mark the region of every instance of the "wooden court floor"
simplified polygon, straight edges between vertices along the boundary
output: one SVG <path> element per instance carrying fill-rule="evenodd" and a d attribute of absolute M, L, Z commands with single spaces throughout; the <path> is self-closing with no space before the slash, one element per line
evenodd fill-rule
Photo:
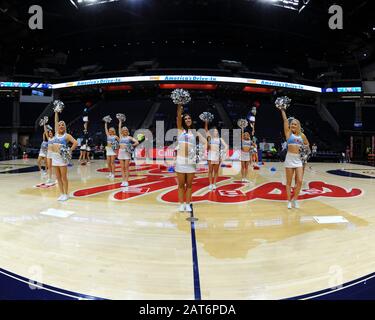
<path fill-rule="evenodd" d="M 285 201 L 284 172 L 281 163 L 268 163 L 250 172 L 250 184 L 240 183 L 237 163 L 229 163 L 222 170 L 222 176 L 215 192 L 209 192 L 206 169 L 203 165 L 194 183 L 194 222 L 188 221 L 190 214 L 177 212 L 177 195 L 175 175 L 166 167 L 155 164 L 132 165 L 130 188 L 125 193 L 120 187 L 120 176 L 113 181 L 108 180 L 104 161 L 97 160 L 86 166 L 79 166 L 76 161 L 69 171 L 71 199 L 64 203 L 57 202 L 58 192 L 57 186 L 45 186 L 40 173 L 31 170 L 36 160 L 0 162 L 0 268 L 43 284 L 90 296 L 114 299 L 285 299 L 336 287 L 375 272 L 375 168 L 350 164 L 332 164 L 312 163 L 306 170 L 300 209 L 287 210 Z"/>

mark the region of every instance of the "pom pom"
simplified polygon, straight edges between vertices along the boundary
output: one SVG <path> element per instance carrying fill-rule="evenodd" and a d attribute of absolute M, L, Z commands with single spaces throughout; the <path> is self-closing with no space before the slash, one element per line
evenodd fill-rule
<path fill-rule="evenodd" d="M 46 125 L 46 127 L 48 131 L 52 131 L 53 129 L 50 125 Z"/>
<path fill-rule="evenodd" d="M 226 150 L 221 150 L 219 156 L 221 161 L 227 160 L 226 159 L 227 154 Z"/>
<path fill-rule="evenodd" d="M 116 113 L 116 117 L 119 121 L 124 122 L 126 121 L 126 117 L 125 114 L 118 113 L 117 115 Z"/>
<path fill-rule="evenodd" d="M 61 155 L 64 162 L 66 163 L 70 163 L 70 162 L 72 158 L 72 154 L 71 156 L 70 149 L 66 146 L 62 145 L 60 148 L 60 155 Z"/>
<path fill-rule="evenodd" d="M 111 145 L 112 149 L 115 150 L 119 149 L 119 143 L 116 139 Z"/>
<path fill-rule="evenodd" d="M 200 144 L 199 143 L 196 147 L 192 147 L 189 151 L 189 158 L 197 163 L 199 163 L 202 158 L 203 160 L 204 154 L 204 146 Z"/>
<path fill-rule="evenodd" d="M 60 100 L 55 100 L 55 102 L 54 100 L 52 104 L 53 106 L 53 111 L 59 113 L 61 113 L 63 110 L 65 106 L 63 102 Z"/>
<path fill-rule="evenodd" d="M 285 110 L 289 107 L 291 103 L 291 99 L 289 97 L 285 96 L 281 97 L 278 97 L 275 102 L 276 109 L 277 108 L 281 110 Z"/>
<path fill-rule="evenodd" d="M 103 119 L 104 122 L 108 123 L 112 122 L 112 118 L 108 115 L 109 116 L 105 116 Z"/>
<path fill-rule="evenodd" d="M 301 145 L 303 146 L 300 146 L 299 151 L 300 157 L 303 163 L 307 163 L 307 162 L 311 155 L 311 151 L 309 147 L 305 145 Z"/>
<path fill-rule="evenodd" d="M 42 128 L 46 123 L 44 117 L 42 120 L 41 118 L 39 124 Z"/>
<path fill-rule="evenodd" d="M 176 89 L 172 92 L 171 97 L 171 98 L 174 104 L 179 105 L 184 105 L 188 104 L 191 100 L 191 97 L 188 91 L 181 89 Z"/>
<path fill-rule="evenodd" d="M 207 121 L 208 122 L 212 122 L 214 119 L 214 115 L 209 112 L 204 112 L 199 116 L 200 120 L 201 120 L 205 122 Z"/>
<path fill-rule="evenodd" d="M 248 125 L 249 124 L 247 120 L 245 119 L 239 119 L 237 122 L 238 127 L 240 127 L 242 129 L 246 128 Z"/>

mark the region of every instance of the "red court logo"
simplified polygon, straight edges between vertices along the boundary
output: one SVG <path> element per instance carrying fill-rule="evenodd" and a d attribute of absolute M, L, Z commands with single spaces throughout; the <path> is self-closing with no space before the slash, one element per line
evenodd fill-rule
<path fill-rule="evenodd" d="M 104 193 L 109 193 L 112 199 L 116 201 L 124 201 L 149 194 L 158 192 L 162 192 L 157 200 L 168 203 L 178 203 L 178 194 L 176 176 L 165 167 L 154 165 L 143 165 L 136 169 L 133 164 L 130 171 L 142 170 L 145 174 L 144 175 L 134 174 L 129 175 L 135 179 L 131 180 L 129 188 L 123 192 L 120 182 L 107 184 L 84 189 L 78 190 L 73 193 L 74 197 L 78 198 L 95 196 Z M 193 183 L 193 202 L 210 202 L 228 204 L 240 203 L 258 200 L 285 201 L 287 197 L 285 185 L 280 182 L 271 182 L 256 186 L 250 187 L 246 184 L 239 181 L 235 181 L 230 177 L 219 177 L 217 190 L 209 192 L 208 187 L 209 183 L 207 177 L 201 177 L 197 176 Z M 354 188 L 349 190 L 338 186 L 319 181 L 311 181 L 307 189 L 302 190 L 298 200 L 303 200 L 314 199 L 319 197 L 340 198 L 348 198 L 360 196 L 363 193 L 361 189 Z M 107 172 L 107 169 L 100 169 L 99 172 Z"/>

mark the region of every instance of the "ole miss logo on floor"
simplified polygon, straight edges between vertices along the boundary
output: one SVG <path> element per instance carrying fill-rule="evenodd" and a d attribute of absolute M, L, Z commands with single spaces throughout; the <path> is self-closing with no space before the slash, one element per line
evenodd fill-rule
<path fill-rule="evenodd" d="M 168 203 L 178 203 L 178 194 L 176 178 L 174 173 L 169 172 L 167 168 L 163 166 L 153 165 L 141 165 L 136 168 L 132 165 L 130 171 L 133 172 L 138 171 L 138 174 L 131 174 L 130 186 L 125 193 L 121 187 L 121 182 L 116 182 L 75 191 L 72 195 L 77 198 L 90 197 L 105 193 L 110 193 L 110 198 L 115 201 L 124 201 L 143 196 L 151 193 L 162 192 L 158 197 L 158 200 Z M 211 202 L 228 204 L 235 203 L 240 203 L 252 201 L 259 199 L 277 201 L 285 201 L 287 198 L 285 187 L 281 182 L 271 182 L 256 186 L 250 187 L 245 184 L 230 177 L 223 176 L 218 178 L 218 186 L 216 190 L 210 192 L 208 189 L 208 176 L 202 177 L 197 176 L 194 180 L 193 185 L 193 202 Z M 303 189 L 299 197 L 300 200 L 312 199 L 320 197 L 345 198 L 360 196 L 363 193 L 361 189 L 354 188 L 347 190 L 341 187 L 320 181 L 311 181 L 309 185 L 308 189 Z M 107 168 L 97 170 L 104 173 L 108 172 Z M 120 178 L 122 174 L 118 173 L 116 177 Z M 206 172 L 205 168 L 201 173 Z M 139 174 L 140 171 L 145 174 Z"/>

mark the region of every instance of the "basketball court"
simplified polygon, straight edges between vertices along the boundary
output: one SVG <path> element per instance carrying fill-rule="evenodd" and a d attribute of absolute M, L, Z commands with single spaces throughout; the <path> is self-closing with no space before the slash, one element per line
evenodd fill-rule
<path fill-rule="evenodd" d="M 178 213 L 177 191 L 175 174 L 162 165 L 154 164 L 133 165 L 129 189 L 124 191 L 120 186 L 121 179 L 109 180 L 106 176 L 105 161 L 96 160 L 84 167 L 75 163 L 69 170 L 71 200 L 64 203 L 56 201 L 59 194 L 56 186 L 43 184 L 40 174 L 35 168 L 35 160 L 1 162 L 0 182 L 2 186 L 0 216 L 0 258 L 2 275 L 10 278 L 15 282 L 30 279 L 35 286 L 60 294 L 60 298 L 69 297 L 112 299 L 283 299 L 304 296 L 308 298 L 323 290 L 342 289 L 342 285 L 371 274 L 374 270 L 375 252 L 374 211 L 375 195 L 373 168 L 361 165 L 312 163 L 306 170 L 303 192 L 300 196 L 301 209 L 288 210 L 285 202 L 284 171 L 281 163 L 266 162 L 260 169 L 250 171 L 251 182 L 247 185 L 240 181 L 236 162 L 227 162 L 216 191 L 208 192 L 208 181 L 204 165 L 196 176 L 193 187 L 194 213 Z M 360 172 L 362 177 L 339 175 L 343 172 Z M 21 168 L 28 168 L 30 172 L 17 172 Z"/>

